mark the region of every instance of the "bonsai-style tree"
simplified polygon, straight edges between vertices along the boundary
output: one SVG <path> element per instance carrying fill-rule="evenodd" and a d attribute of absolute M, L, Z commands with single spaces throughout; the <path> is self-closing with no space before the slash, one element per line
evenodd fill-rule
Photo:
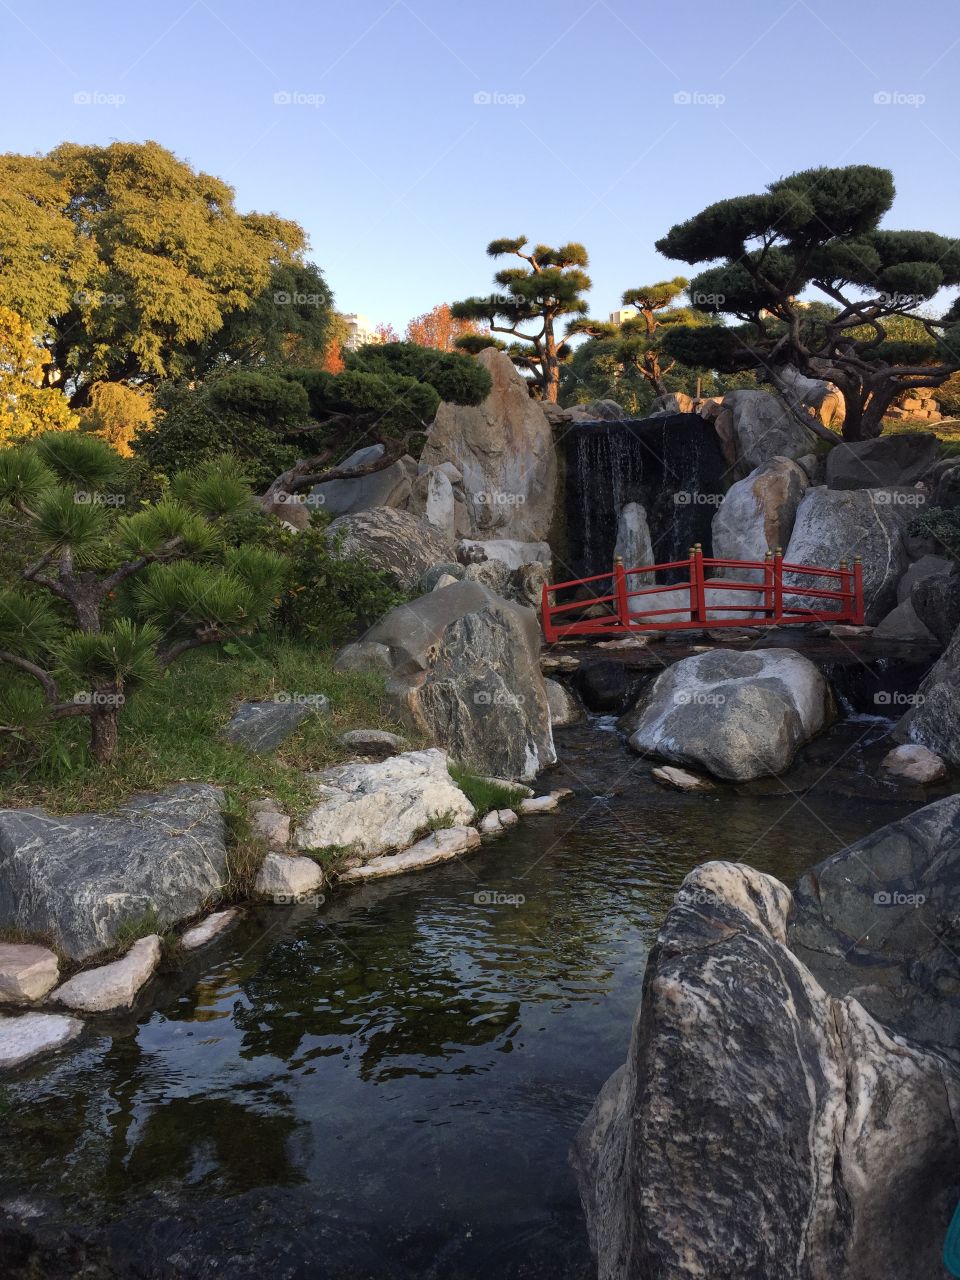
<path fill-rule="evenodd" d="M 226 457 L 174 478 L 170 496 L 126 516 L 117 487 L 125 464 L 107 444 L 83 433 L 50 433 L 17 448 L 0 451 L 0 517 L 16 518 L 34 558 L 21 570 L 19 587 L 0 586 L 0 661 L 35 682 L 36 690 L 28 693 L 20 683 L 5 692 L 0 728 L 16 733 L 25 723 L 84 716 L 90 719 L 90 750 L 97 762 L 108 763 L 115 751 L 120 713 L 128 693 L 138 685 L 156 680 L 170 663 L 189 649 L 249 634 L 269 617 L 282 590 L 286 570 L 282 558 L 257 546 L 230 546 L 222 535 L 221 520 L 254 504 L 236 464 Z M 63 694 L 64 686 L 76 688 L 73 696 Z"/>
<path fill-rule="evenodd" d="M 834 382 L 843 394 L 845 405 L 844 437 L 855 440 L 879 436 L 889 403 L 910 387 L 937 387 L 960 367 L 960 311 L 956 305 L 937 321 L 918 313 L 943 288 L 960 284 L 960 242 L 931 232 L 880 229 L 880 221 L 893 204 L 894 184 L 889 170 L 862 165 L 808 170 L 770 184 L 765 193 L 720 201 L 673 229 L 656 244 L 664 255 L 693 264 L 715 263 L 691 281 L 690 296 L 695 309 L 737 318 L 739 325 L 673 328 L 664 337 L 664 350 L 687 365 L 729 371 L 759 368 L 776 384 L 784 366 L 792 365 L 805 374 Z M 892 338 L 887 322 L 902 316 L 916 316 L 925 332 L 923 343 Z M 818 290 L 835 308 L 830 314 L 811 307 L 800 298 L 808 287 Z"/>
<path fill-rule="evenodd" d="M 517 367 L 530 378 L 532 391 L 539 400 L 557 403 L 562 365 L 572 354 L 572 349 L 558 333 L 559 322 L 566 316 L 584 316 L 589 308 L 582 295 L 592 286 L 586 271 L 588 255 L 583 245 L 571 243 L 555 248 L 540 244 L 528 250 L 526 237 L 494 240 L 487 247 L 487 254 L 494 258 L 513 256 L 527 265 L 498 270 L 494 280 L 505 291 L 454 303 L 451 309 L 454 318 L 487 323 L 491 335 L 469 335 L 457 341 L 460 348 L 469 352 L 500 344 L 492 335 L 502 333 L 515 339 L 505 349 Z"/>
<path fill-rule="evenodd" d="M 415 438 L 425 433 L 443 400 L 464 405 L 479 405 L 491 389 L 490 375 L 480 364 L 461 353 L 445 353 L 411 343 L 368 344 L 345 354 L 345 370 L 335 375 L 322 370 L 288 370 L 286 376 L 306 390 L 311 421 L 287 437 L 320 446 L 276 478 L 263 499 L 268 503 L 282 494 L 295 494 L 326 480 L 358 477 L 384 469 L 409 451 Z M 382 445 L 382 453 L 373 461 L 348 469 L 330 464 L 363 446 Z"/>

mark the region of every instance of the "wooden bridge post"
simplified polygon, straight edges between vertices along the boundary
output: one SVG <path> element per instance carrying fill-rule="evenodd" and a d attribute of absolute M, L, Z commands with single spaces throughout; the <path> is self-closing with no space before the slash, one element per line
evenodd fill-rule
<path fill-rule="evenodd" d="M 774 609 L 774 578 L 773 553 L 769 550 L 765 553 L 764 562 L 764 586 L 763 601 L 764 617 L 768 621 L 772 618 Z"/>
<path fill-rule="evenodd" d="M 779 547 L 775 550 L 773 565 L 773 598 L 774 602 L 773 615 L 773 620 L 776 625 L 783 620 L 783 549 Z"/>
<path fill-rule="evenodd" d="M 621 627 L 630 630 L 630 616 L 626 577 L 622 556 L 616 555 L 614 561 L 613 577 L 614 581 L 614 591 L 616 596 L 618 620 Z"/>

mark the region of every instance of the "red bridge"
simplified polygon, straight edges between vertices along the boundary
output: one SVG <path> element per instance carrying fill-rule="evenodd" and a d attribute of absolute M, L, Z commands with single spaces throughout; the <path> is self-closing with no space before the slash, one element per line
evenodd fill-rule
<path fill-rule="evenodd" d="M 543 587 L 542 622 L 547 644 L 571 636 L 599 637 L 652 630 L 697 630 L 730 627 L 760 627 L 819 622 L 864 624 L 863 573 L 859 557 L 851 565 L 842 561 L 839 569 L 786 563 L 781 552 L 768 553 L 763 561 L 748 561 L 705 557 L 699 544 L 686 560 L 626 569 L 619 558 L 610 572 Z M 610 582 L 608 594 L 596 594 L 566 603 L 551 602 L 557 593 L 597 584 Z M 686 571 L 687 581 L 650 585 L 657 571 Z M 724 569 L 755 571 L 756 581 L 743 581 L 713 576 Z M 827 586 L 815 585 L 813 580 L 826 580 Z M 643 585 L 635 588 L 636 574 Z M 743 603 L 731 603 L 742 595 Z"/>

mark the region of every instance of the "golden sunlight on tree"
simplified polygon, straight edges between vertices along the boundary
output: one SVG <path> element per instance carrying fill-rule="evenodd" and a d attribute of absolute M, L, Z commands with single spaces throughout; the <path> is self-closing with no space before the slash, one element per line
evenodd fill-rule
<path fill-rule="evenodd" d="M 82 428 L 110 445 L 123 457 L 132 456 L 131 439 L 143 430 L 148 430 L 153 426 L 155 415 L 150 391 L 133 388 L 121 383 L 98 382 L 91 388 L 88 407 L 81 414 Z"/>
<path fill-rule="evenodd" d="M 457 319 L 452 314 L 450 303 L 441 303 L 428 312 L 413 318 L 406 327 L 405 341 L 446 352 L 455 350 L 457 339 L 471 335 L 482 335 L 487 329 L 471 320 Z"/>
<path fill-rule="evenodd" d="M 13 310 L 0 305 L 0 445 L 8 444 L 15 440 L 36 435 L 48 430 L 72 430 L 78 425 L 79 419 L 70 409 L 60 388 L 43 386 L 45 369 L 51 360 L 50 354 L 39 345 L 31 327 Z"/>

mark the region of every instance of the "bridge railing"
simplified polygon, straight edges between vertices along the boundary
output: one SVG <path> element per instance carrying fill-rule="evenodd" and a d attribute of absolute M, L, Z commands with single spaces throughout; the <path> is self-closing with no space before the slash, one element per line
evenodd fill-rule
<path fill-rule="evenodd" d="M 864 611 L 862 567 L 859 558 L 836 568 L 802 565 L 784 561 L 782 551 L 768 552 L 762 562 L 704 556 L 698 544 L 685 560 L 626 569 L 619 558 L 609 572 L 544 586 L 542 596 L 542 624 L 547 644 L 569 636 L 603 636 L 655 630 L 697 630 L 730 627 L 761 627 L 823 622 L 863 625 Z M 632 587 L 631 578 L 667 571 L 686 571 L 687 581 Z M 609 582 L 608 592 L 557 604 L 557 593 Z M 749 570 L 758 576 L 756 581 L 745 581 L 715 576 L 718 570 Z M 743 603 L 733 603 L 729 595 L 744 594 Z M 649 602 L 650 607 L 638 606 L 637 601 Z"/>

